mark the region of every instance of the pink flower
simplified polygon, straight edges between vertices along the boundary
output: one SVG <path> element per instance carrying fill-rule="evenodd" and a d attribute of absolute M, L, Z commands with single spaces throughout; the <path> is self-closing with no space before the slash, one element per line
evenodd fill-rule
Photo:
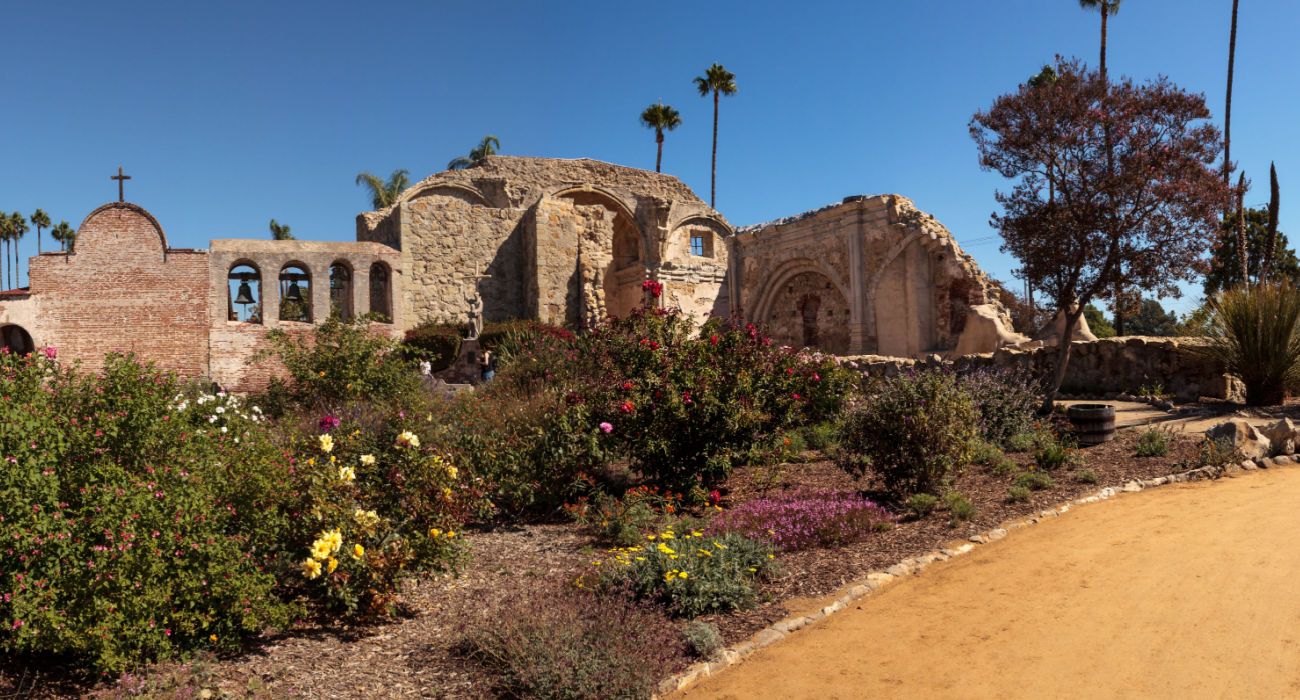
<path fill-rule="evenodd" d="M 53 346 L 48 346 L 44 348 L 44 353 L 47 358 L 51 360 L 55 359 L 57 356 L 57 347 Z"/>
<path fill-rule="evenodd" d="M 630 414 L 634 411 L 635 405 L 630 401 L 625 401 L 621 404 L 620 408 L 622 412 Z"/>
<path fill-rule="evenodd" d="M 613 425 L 609 422 L 601 422 L 599 425 L 600 430 L 607 435 L 613 431 Z"/>
<path fill-rule="evenodd" d="M 341 421 L 338 417 L 328 414 L 327 414 L 319 420 L 319 428 L 322 433 L 329 433 L 340 425 Z"/>
<path fill-rule="evenodd" d="M 13 623 L 12 629 L 17 629 L 23 626 L 24 622 L 20 619 L 15 619 Z"/>

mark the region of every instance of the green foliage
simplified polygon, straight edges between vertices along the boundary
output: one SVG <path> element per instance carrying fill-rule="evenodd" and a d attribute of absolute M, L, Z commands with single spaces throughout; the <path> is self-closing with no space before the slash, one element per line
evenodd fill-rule
<path fill-rule="evenodd" d="M 1005 457 L 1001 449 L 995 445 L 980 439 L 976 439 L 972 444 L 971 449 L 970 463 L 985 466 L 992 466 L 998 464 Z"/>
<path fill-rule="evenodd" d="M 1024 486 L 1014 485 L 1008 488 L 1006 499 L 1007 503 L 1020 503 L 1029 502 L 1031 495 L 1031 489 Z"/>
<path fill-rule="evenodd" d="M 308 334 L 290 334 L 278 329 L 268 332 L 271 351 L 287 369 L 289 383 L 276 383 L 268 390 L 267 403 L 277 407 L 293 404 L 314 412 L 338 410 L 359 404 L 372 404 L 417 411 L 427 404 L 428 398 L 422 387 L 418 368 L 398 351 L 397 342 L 371 330 L 369 321 L 365 317 L 348 322 L 332 317 Z"/>
<path fill-rule="evenodd" d="M 1028 471 L 1017 476 L 1013 483 L 1014 486 L 1024 488 L 1035 491 L 1052 489 L 1055 485 L 1054 479 L 1048 474 L 1037 471 Z"/>
<path fill-rule="evenodd" d="M 1230 373 L 1239 377 L 1245 386 L 1247 403 L 1251 405 L 1273 405 L 1282 403 L 1288 392 L 1300 383 L 1300 288 L 1289 281 L 1230 288 L 1209 301 L 1210 317 L 1208 328 L 1210 344 L 1202 350 L 1207 359 L 1222 363 Z"/>
<path fill-rule="evenodd" d="M 939 497 L 926 493 L 916 493 L 907 498 L 905 505 L 909 512 L 918 519 L 927 517 L 936 509 L 939 503 Z"/>
<path fill-rule="evenodd" d="M 460 355 L 462 340 L 462 331 L 460 327 L 450 324 L 424 323 L 406 332 L 402 347 L 405 355 L 414 359 L 428 361 L 431 365 L 431 371 L 440 372 L 450 367 Z"/>
<path fill-rule="evenodd" d="M 813 450 L 826 451 L 836 446 L 839 427 L 830 421 L 825 421 L 804 427 L 804 435 L 807 446 Z"/>
<path fill-rule="evenodd" d="M 233 650 L 244 636 L 287 624 L 298 609 L 277 597 L 276 564 L 289 523 L 278 503 L 289 465 L 267 440 L 257 415 L 231 397 L 222 397 L 220 415 L 185 401 L 176 379 L 122 357 L 108 356 L 101 376 L 81 376 L 40 356 L 0 355 L 0 453 L 7 460 L 0 472 L 0 538 L 8 549 L 0 574 L 0 648 L 10 654 L 67 655 L 102 673 L 120 671 L 150 659 L 171 657 L 198 649 Z"/>
<path fill-rule="evenodd" d="M 1212 250 L 1209 270 L 1204 279 L 1204 296 L 1211 299 L 1220 292 L 1241 284 L 1240 264 L 1238 254 L 1238 213 L 1234 211 L 1226 217 L 1221 228 L 1217 244 Z M 1248 260 L 1248 273 L 1253 281 L 1257 281 L 1268 243 L 1268 210 L 1261 208 L 1246 208 L 1246 219 Z M 1271 278 L 1289 280 L 1293 283 L 1300 282 L 1300 263 L 1294 250 L 1289 247 L 1286 235 L 1279 231 L 1270 272 Z"/>
<path fill-rule="evenodd" d="M 1243 460 L 1243 454 L 1234 447 L 1230 439 L 1226 438 L 1215 439 L 1205 436 L 1198 454 L 1198 465 L 1202 467 L 1209 467 L 1222 468 L 1230 464 L 1237 463 Z"/>
<path fill-rule="evenodd" d="M 1037 433 L 1034 455 L 1036 467 L 1042 471 L 1055 471 L 1064 467 L 1076 465 L 1083 461 L 1081 456 L 1075 448 L 1059 440 L 1049 431 L 1040 429 Z"/>
<path fill-rule="evenodd" d="M 984 440 L 997 445 L 1002 444 L 1016 434 L 1031 428 L 1036 410 L 1041 402 L 1042 390 L 1041 382 L 1030 372 L 1006 370 L 981 370 L 960 377 L 959 382 L 961 389 L 970 395 L 979 416 L 979 431 Z"/>
<path fill-rule="evenodd" d="M 1136 457 L 1156 457 L 1165 456 L 1168 452 L 1170 436 L 1167 431 L 1156 428 L 1146 429 L 1140 436 L 1136 448 Z"/>
<path fill-rule="evenodd" d="M 955 527 L 958 523 L 969 520 L 975 516 L 977 511 L 972 502 L 964 495 L 956 491 L 950 491 L 944 495 L 944 504 L 948 511 L 950 516 L 950 525 Z"/>
<path fill-rule="evenodd" d="M 879 384 L 874 394 L 845 418 L 840 437 L 839 465 L 855 477 L 861 476 L 867 464 L 882 478 L 886 489 L 903 499 L 911 494 L 942 491 L 952 478 L 954 471 L 968 461 L 971 444 L 975 438 L 978 415 L 973 401 L 950 372 L 928 371 L 891 378 Z"/>
<path fill-rule="evenodd" d="M 648 536 L 643 545 L 612 550 L 610 559 L 595 563 L 595 579 L 602 590 L 625 590 L 635 598 L 660 603 L 670 614 L 689 618 L 750 607 L 756 600 L 755 581 L 769 571 L 773 557 L 770 545 L 732 533 L 707 536 L 698 531 L 680 532 L 669 527 L 660 533 Z"/>
<path fill-rule="evenodd" d="M 1107 338 L 1117 336 L 1117 331 L 1100 309 L 1093 304 L 1089 304 L 1085 307 L 1083 316 L 1086 320 L 1090 330 L 1098 338 Z"/>
<path fill-rule="evenodd" d="M 1099 476 L 1092 470 L 1086 469 L 1077 472 L 1074 476 L 1076 482 L 1088 484 L 1095 484 L 1099 483 Z"/>
<path fill-rule="evenodd" d="M 691 620 L 684 625 L 683 634 L 688 647 L 697 658 L 708 659 L 724 647 L 723 637 L 715 624 L 699 620 Z"/>
<path fill-rule="evenodd" d="M 590 529 L 603 541 L 626 547 L 638 545 L 646 541 L 645 536 L 653 531 L 678 509 L 680 500 L 675 494 L 664 494 L 651 487 L 641 486 L 629 490 L 619 499 L 598 490 L 589 497 L 583 496 L 575 503 L 564 507 L 576 522 Z"/>
<path fill-rule="evenodd" d="M 1137 312 L 1125 320 L 1127 324 L 1126 330 L 1129 335 L 1150 336 L 1164 337 L 1178 335 L 1179 321 L 1176 313 L 1170 311 L 1166 312 L 1159 302 L 1153 299 L 1143 299 Z"/>
<path fill-rule="evenodd" d="M 471 626 L 464 645 L 470 656 L 484 665 L 497 678 L 496 696 L 542 700 L 631 700 L 651 697 L 661 679 L 673 671 L 682 655 L 683 637 L 676 625 L 662 616 L 632 605 L 618 596 L 595 595 L 582 591 L 533 588 L 492 616 Z"/>

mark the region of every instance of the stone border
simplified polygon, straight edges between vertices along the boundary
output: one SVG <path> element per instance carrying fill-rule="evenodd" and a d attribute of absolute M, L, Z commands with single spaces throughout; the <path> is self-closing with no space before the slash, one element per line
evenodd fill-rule
<path fill-rule="evenodd" d="M 1106 487 L 1089 496 L 1080 497 L 1021 519 L 1000 525 L 992 530 L 971 536 L 965 542 L 934 550 L 922 555 L 905 559 L 883 570 L 868 573 L 865 578 L 841 587 L 835 594 L 835 601 L 821 608 L 791 615 L 757 632 L 747 640 L 717 652 L 711 659 L 693 664 L 683 671 L 660 682 L 655 699 L 688 689 L 702 680 L 740 662 L 760 649 L 778 642 L 794 632 L 822 620 L 894 581 L 919 573 L 928 565 L 967 554 L 980 545 L 1003 539 L 1013 530 L 1029 527 L 1050 518 L 1055 518 L 1078 506 L 1107 500 L 1121 493 L 1132 493 L 1169 484 L 1232 477 L 1251 470 L 1300 466 L 1300 453 L 1254 461 L 1248 460 L 1223 466 L 1206 466 L 1166 476 L 1142 480 L 1130 480 L 1120 487 Z"/>

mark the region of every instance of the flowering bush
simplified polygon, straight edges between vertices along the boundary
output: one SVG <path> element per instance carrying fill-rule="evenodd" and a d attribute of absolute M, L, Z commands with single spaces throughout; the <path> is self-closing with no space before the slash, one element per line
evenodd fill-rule
<path fill-rule="evenodd" d="M 643 544 L 609 550 L 610 557 L 592 562 L 594 573 L 579 579 L 580 586 L 594 581 L 600 590 L 625 590 L 636 598 L 658 602 L 674 615 L 690 617 L 748 607 L 755 602 L 755 581 L 769 571 L 773 557 L 770 545 L 731 532 L 709 537 L 696 529 L 679 535 L 672 527 L 647 536 Z"/>
<path fill-rule="evenodd" d="M 548 700 L 596 700 L 651 697 L 659 681 L 680 666 L 684 658 L 683 640 L 674 623 L 619 596 L 600 595 L 573 589 L 559 590 L 534 588 L 494 616 L 471 627 L 466 640 L 470 655 L 491 670 L 498 678 L 497 696 Z"/>
<path fill-rule="evenodd" d="M 881 381 L 865 402 L 846 417 L 841 431 L 838 464 L 852 475 L 861 476 L 868 468 L 881 476 L 886 489 L 903 498 L 916 493 L 941 493 L 955 469 L 966 463 L 970 455 L 970 447 L 977 435 L 978 415 L 974 403 L 951 373 L 943 370 L 910 373 Z"/>
<path fill-rule="evenodd" d="M 579 523 L 593 530 L 602 540 L 625 546 L 640 544 L 647 533 L 655 528 L 660 521 L 673 515 L 679 507 L 680 497 L 671 493 L 661 493 L 658 489 L 648 486 L 640 486 L 627 490 L 622 498 L 617 498 L 598 490 L 590 496 L 580 497 L 577 502 L 565 506 L 565 510 Z"/>
<path fill-rule="evenodd" d="M 777 550 L 789 551 L 821 546 L 834 546 L 862 540 L 872 533 L 891 527 L 896 520 L 887 511 L 855 491 L 819 491 L 787 494 L 756 498 L 742 503 L 716 516 L 708 525 L 707 532 L 712 534 L 734 532 L 753 539 L 771 542 Z"/>
<path fill-rule="evenodd" d="M 244 635 L 287 624 L 297 609 L 279 597 L 275 563 L 282 550 L 280 535 L 289 525 L 279 502 L 288 466 L 267 439 L 256 415 L 226 396 L 187 401 L 185 388 L 171 377 L 121 357 L 108 357 L 102 376 L 85 376 L 57 367 L 48 356 L 0 354 L 0 534 L 0 648 L 9 653 L 59 654 L 74 657 L 101 671 L 118 671 L 147 659 L 170 656 L 194 648 L 234 649 Z"/>
<path fill-rule="evenodd" d="M 1042 395 L 1041 381 L 1030 372 L 1011 370 L 981 370 L 960 377 L 959 384 L 964 391 L 969 394 L 979 415 L 979 429 L 983 439 L 996 445 L 1003 445 L 1014 436 L 1030 430 Z"/>
<path fill-rule="evenodd" d="M 395 601 L 400 578 L 425 569 L 453 567 L 465 553 L 457 531 L 472 506 L 460 485 L 460 470 L 440 455 L 422 447 L 419 436 L 397 424 L 370 433 L 340 422 L 321 420 L 321 425 L 333 428 L 305 441 L 293 463 L 290 490 L 300 496 L 292 507 L 296 516 L 290 540 L 294 543 L 294 561 L 305 591 L 333 608 L 344 611 L 388 612 Z"/>

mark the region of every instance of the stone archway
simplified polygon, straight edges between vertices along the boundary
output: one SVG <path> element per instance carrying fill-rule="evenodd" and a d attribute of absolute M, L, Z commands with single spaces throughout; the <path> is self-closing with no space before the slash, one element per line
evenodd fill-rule
<path fill-rule="evenodd" d="M 22 355 L 29 354 L 35 351 L 35 345 L 29 333 L 22 327 L 15 324 L 0 326 L 0 346 L 10 352 Z"/>
<path fill-rule="evenodd" d="M 608 241 L 592 241 L 596 245 L 583 251 L 584 265 L 591 266 L 581 282 L 582 289 L 600 290 L 600 299 L 590 300 L 598 303 L 600 314 L 587 313 L 591 321 L 600 320 L 594 316 L 625 317 L 642 304 L 644 296 L 641 286 L 646 277 L 646 248 L 641 230 L 628 206 L 611 194 L 596 188 L 574 188 L 557 193 L 554 197 L 569 200 L 579 206 L 599 206 L 608 212 L 605 222 Z"/>
<path fill-rule="evenodd" d="M 934 296 L 934 265 L 929 251 L 923 244 L 921 237 L 917 237 L 900 249 L 881 271 L 871 297 L 873 301 L 877 344 L 876 354 L 897 357 L 914 357 L 933 349 L 936 344 L 936 320 Z"/>
<path fill-rule="evenodd" d="M 847 300 L 835 284 L 826 276 L 816 271 L 806 270 L 790 277 L 774 291 L 764 322 L 775 343 L 798 348 L 809 347 L 837 354 L 847 354 L 849 347 L 850 308 Z"/>

